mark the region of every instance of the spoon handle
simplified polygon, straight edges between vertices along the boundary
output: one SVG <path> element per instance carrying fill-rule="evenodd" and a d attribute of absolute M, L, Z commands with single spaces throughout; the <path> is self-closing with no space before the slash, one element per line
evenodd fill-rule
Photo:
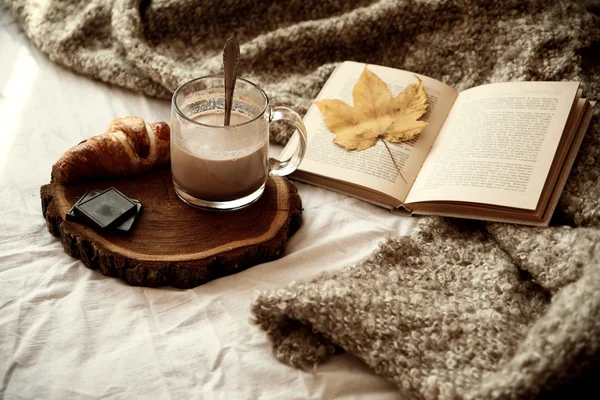
<path fill-rule="evenodd" d="M 225 103 L 224 126 L 229 126 L 232 110 L 233 96 L 237 75 L 237 70 L 240 54 L 239 45 L 235 36 L 232 36 L 226 42 L 223 51 L 223 67 L 224 75 L 225 97 Z"/>

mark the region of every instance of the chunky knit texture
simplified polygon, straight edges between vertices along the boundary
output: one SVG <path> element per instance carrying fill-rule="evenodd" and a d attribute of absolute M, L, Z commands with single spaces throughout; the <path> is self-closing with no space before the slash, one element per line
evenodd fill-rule
<path fill-rule="evenodd" d="M 600 119 L 595 116 L 549 229 L 427 218 L 411 236 L 389 240 L 372 257 L 356 266 L 258 295 L 251 308 L 258 324 L 269 335 L 276 357 L 292 366 L 309 368 L 342 349 L 359 357 L 377 373 L 395 382 L 406 398 L 447 399 L 518 399 L 558 393 L 597 366 L 600 356 L 600 140 Z M 598 100 L 600 89 L 600 5 L 596 2 L 485 0 L 349 1 L 295 0 L 287 2 L 242 0 L 66 1 L 5 0 L 35 43 L 54 60 L 85 75 L 166 99 L 178 84 L 193 77 L 220 72 L 220 51 L 225 38 L 235 30 L 242 44 L 241 73 L 263 85 L 274 102 L 305 111 L 337 63 L 348 59 L 412 70 L 444 81 L 460 89 L 490 82 L 518 80 L 581 80 L 585 96 Z M 289 133 L 275 130 L 271 139 L 284 143 Z"/>

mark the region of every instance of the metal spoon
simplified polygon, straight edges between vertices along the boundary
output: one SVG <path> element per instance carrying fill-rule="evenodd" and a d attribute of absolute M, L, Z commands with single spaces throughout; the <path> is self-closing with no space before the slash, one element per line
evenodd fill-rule
<path fill-rule="evenodd" d="M 224 126 L 229 126 L 231 116 L 234 90 L 237 76 L 237 70 L 240 54 L 239 45 L 235 36 L 232 36 L 226 42 L 223 51 L 223 66 L 224 76 L 225 98 L 225 105 Z"/>

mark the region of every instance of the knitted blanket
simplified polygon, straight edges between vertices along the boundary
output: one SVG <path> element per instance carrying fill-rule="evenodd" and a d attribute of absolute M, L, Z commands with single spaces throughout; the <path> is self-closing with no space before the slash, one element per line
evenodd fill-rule
<path fill-rule="evenodd" d="M 411 236 L 389 240 L 370 258 L 358 265 L 305 282 L 294 282 L 279 291 L 260 293 L 251 307 L 257 324 L 266 331 L 278 359 L 293 366 L 307 368 L 342 350 L 355 354 L 379 374 L 393 381 L 406 398 L 448 399 L 529 398 L 545 394 L 563 396 L 597 367 L 600 357 L 600 120 L 596 113 L 549 229 L 426 218 Z M 242 43 L 241 74 L 260 83 L 275 102 L 305 111 L 337 63 L 348 59 L 405 69 L 437 78 L 461 89 L 489 82 L 519 80 L 582 80 L 585 96 L 597 100 L 600 93 L 600 5 L 590 1 L 434 0 L 349 0 L 345 1 L 295 0 L 287 2 L 243 0 L 125 0 L 81 2 L 76 0 L 6 0 L 31 39 L 55 61 L 83 74 L 154 96 L 167 98 L 177 85 L 190 78 L 219 72 L 223 40 L 234 31 Z M 274 141 L 284 142 L 290 134 L 282 129 L 271 134 Z"/>

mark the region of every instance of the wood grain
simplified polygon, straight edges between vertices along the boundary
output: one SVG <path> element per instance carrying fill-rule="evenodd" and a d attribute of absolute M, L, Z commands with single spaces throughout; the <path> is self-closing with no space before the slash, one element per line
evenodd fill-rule
<path fill-rule="evenodd" d="M 120 278 L 133 285 L 150 286 L 160 286 L 169 285 L 180 288 L 191 288 L 219 277 L 237 272 L 257 264 L 273 260 L 283 256 L 287 239 L 300 227 L 302 208 L 301 200 L 293 183 L 283 177 L 270 177 L 263 195 L 257 202 L 245 209 L 227 212 L 203 211 L 184 204 L 176 195 L 172 185 L 170 167 L 166 166 L 158 170 L 139 176 L 116 180 L 97 180 L 83 184 L 65 186 L 54 181 L 41 188 L 42 209 L 49 232 L 60 238 L 66 252 L 73 257 L 81 259 L 89 268 L 96 269 L 106 275 Z M 109 231 L 97 231 L 84 225 L 65 220 L 65 215 L 75 201 L 91 188 L 104 189 L 113 186 L 126 195 L 142 202 L 144 208 L 131 232 L 127 235 Z"/>

